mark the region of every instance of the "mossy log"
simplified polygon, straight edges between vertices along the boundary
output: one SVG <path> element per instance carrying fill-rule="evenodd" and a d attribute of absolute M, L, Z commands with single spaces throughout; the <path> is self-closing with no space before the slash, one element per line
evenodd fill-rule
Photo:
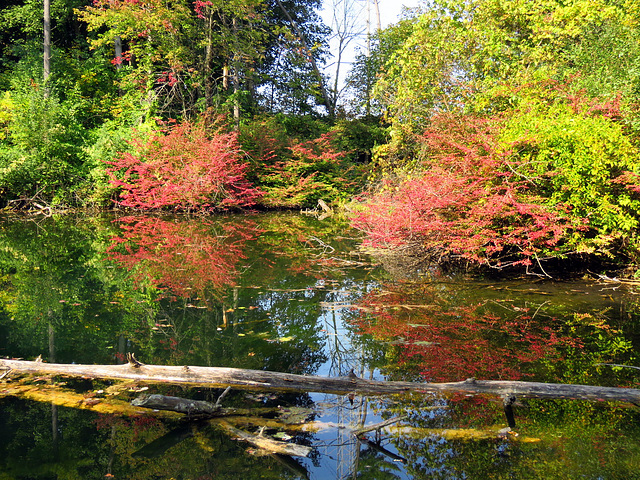
<path fill-rule="evenodd" d="M 534 398 L 587 400 L 592 401 L 616 401 L 640 404 L 640 389 L 516 381 L 499 381 L 468 379 L 464 381 L 445 383 L 430 383 L 365 380 L 354 375 L 343 377 L 332 377 L 310 376 L 267 371 L 217 367 L 145 365 L 132 358 L 129 363 L 121 365 L 102 365 L 58 364 L 28 361 L 0 359 L 0 366 L 9 371 L 36 374 L 48 374 L 94 378 L 131 380 L 152 383 L 164 383 L 198 385 L 213 387 L 229 387 L 262 391 L 298 391 L 341 394 L 381 395 L 412 392 L 417 393 L 448 393 L 485 394 Z"/>

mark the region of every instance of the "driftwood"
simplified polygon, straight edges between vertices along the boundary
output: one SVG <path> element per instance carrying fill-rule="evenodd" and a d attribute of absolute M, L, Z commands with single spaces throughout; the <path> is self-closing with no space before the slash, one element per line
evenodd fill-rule
<path fill-rule="evenodd" d="M 404 416 L 401 416 L 399 417 L 394 417 L 390 419 L 374 424 L 362 427 L 352 430 L 352 433 L 357 436 L 362 434 L 368 432 L 375 430 L 379 430 L 386 426 L 391 425 L 404 420 L 408 417 Z"/>
<path fill-rule="evenodd" d="M 534 398 L 587 400 L 592 401 L 619 401 L 640 404 L 640 389 L 514 381 L 494 381 L 470 379 L 461 382 L 439 383 L 427 383 L 365 380 L 352 374 L 345 377 L 332 377 L 308 376 L 266 371 L 216 367 L 145 365 L 132 358 L 129 363 L 121 365 L 100 365 L 60 364 L 0 359 L 0 367 L 18 372 L 112 379 L 122 379 L 155 383 L 167 383 L 229 387 L 258 390 L 299 391 L 341 394 L 355 394 L 378 395 L 414 392 L 419 393 L 448 393 L 485 394 Z"/>

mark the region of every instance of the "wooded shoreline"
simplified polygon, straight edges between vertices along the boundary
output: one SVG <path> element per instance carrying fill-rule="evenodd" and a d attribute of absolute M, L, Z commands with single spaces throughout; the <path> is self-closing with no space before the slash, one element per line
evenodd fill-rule
<path fill-rule="evenodd" d="M 328 377 L 301 375 L 277 372 L 219 367 L 146 365 L 131 357 L 129 363 L 118 365 L 92 365 L 47 363 L 39 361 L 31 361 L 0 359 L 0 365 L 5 371 L 0 377 L 14 372 L 34 374 L 48 374 L 108 379 L 129 380 L 153 383 L 166 383 L 223 387 L 268 391 L 299 391 L 338 394 L 378 395 L 408 393 L 456 393 L 497 395 L 505 398 L 512 397 L 628 402 L 640 405 L 640 389 L 517 381 L 502 381 L 469 379 L 457 382 L 439 383 L 388 381 L 373 381 L 360 378 L 353 374 L 345 377 Z"/>

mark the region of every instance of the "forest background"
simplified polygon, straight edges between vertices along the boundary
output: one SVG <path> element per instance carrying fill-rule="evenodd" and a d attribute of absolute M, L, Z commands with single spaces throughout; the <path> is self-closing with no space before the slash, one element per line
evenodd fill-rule
<path fill-rule="evenodd" d="M 52 0 L 48 10 L 39 0 L 8 0 L 0 12 L 0 206 L 53 211 L 68 208 L 125 208 L 200 213 L 252 208 L 314 208 L 320 200 L 345 209 L 375 247 L 403 248 L 439 263 L 523 268 L 541 273 L 556 259 L 638 265 L 640 190 L 639 138 L 640 120 L 640 0 L 444 0 L 427 2 L 395 24 L 371 34 L 343 83 L 339 80 L 345 48 L 359 32 L 351 22 L 356 2 L 334 1 L 335 22 L 333 31 L 320 20 L 318 0 Z M 47 9 L 50 15 L 51 41 L 42 31 Z M 327 75 L 328 64 L 334 65 L 333 77 Z M 329 39 L 339 46 L 329 51 Z"/>

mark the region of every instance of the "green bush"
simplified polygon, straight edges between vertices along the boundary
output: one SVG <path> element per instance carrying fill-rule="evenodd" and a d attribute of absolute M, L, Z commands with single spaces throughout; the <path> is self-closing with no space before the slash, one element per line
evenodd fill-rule
<path fill-rule="evenodd" d="M 630 253 L 637 250 L 640 207 L 640 196 L 635 190 L 640 169 L 639 159 L 640 153 L 625 133 L 625 126 L 619 120 L 619 107 L 616 101 L 602 102 L 587 99 L 581 93 L 571 94 L 565 92 L 559 94 L 555 101 L 541 100 L 534 95 L 521 100 L 521 104 L 510 116 L 501 134 L 501 138 L 521 179 L 526 182 L 530 191 L 540 196 L 548 207 L 564 210 L 576 221 L 582 221 L 586 231 L 576 232 L 566 245 L 567 249 L 576 249 L 581 252 L 610 254 L 613 248 L 623 247 Z"/>
<path fill-rule="evenodd" d="M 11 102 L 10 119 L 7 125 L 8 136 L 2 143 L 0 157 L 0 186 L 3 203 L 15 199 L 27 200 L 37 198 L 44 203 L 73 203 L 79 200 L 74 194 L 75 189 L 86 175 L 85 155 L 82 149 L 85 137 L 85 131 L 76 118 L 76 105 L 70 101 L 60 102 L 53 91 L 47 97 L 42 90 L 36 87 L 27 86 L 11 93 Z"/>

